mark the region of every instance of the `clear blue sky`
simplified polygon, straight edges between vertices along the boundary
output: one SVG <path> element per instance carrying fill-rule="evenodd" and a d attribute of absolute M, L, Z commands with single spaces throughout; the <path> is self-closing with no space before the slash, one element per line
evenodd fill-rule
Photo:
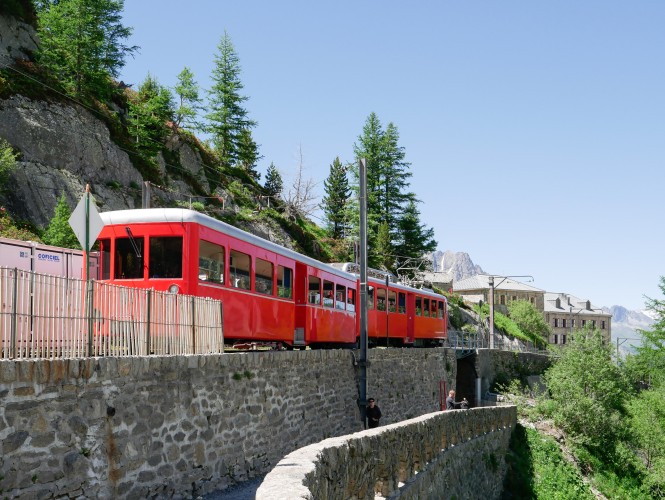
<path fill-rule="evenodd" d="M 422 221 L 434 229 L 440 250 L 465 251 L 490 274 L 535 276 L 534 286 L 553 292 L 567 292 L 605 306 L 618 304 L 635 310 L 644 307 L 644 295 L 660 298 L 659 277 L 665 274 L 664 244 L 665 130 L 665 2 L 600 0 L 543 2 L 523 1 L 320 2 L 304 1 L 126 0 L 123 22 L 135 30 L 130 43 L 142 47 L 134 59 L 129 58 L 120 78 L 137 86 L 149 73 L 165 85 L 174 86 L 178 72 L 188 65 L 202 88 L 209 88 L 213 58 L 224 29 L 229 33 L 240 59 L 248 115 L 259 123 L 253 133 L 262 153 L 261 172 L 273 161 L 288 182 L 298 164 L 298 150 L 302 148 L 307 176 L 317 182 L 320 195 L 334 157 L 353 161 L 353 146 L 369 113 L 375 111 L 383 124 L 395 123 L 413 173 L 411 188 L 419 196 Z"/>

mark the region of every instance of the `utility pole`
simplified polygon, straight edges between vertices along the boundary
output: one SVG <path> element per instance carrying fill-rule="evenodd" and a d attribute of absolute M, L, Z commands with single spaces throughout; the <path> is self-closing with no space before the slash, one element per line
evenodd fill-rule
<path fill-rule="evenodd" d="M 366 426 L 367 384 L 367 368 L 369 364 L 367 357 L 368 352 L 367 311 L 367 220 L 366 165 L 365 159 L 361 159 L 359 163 L 360 191 L 360 197 L 359 201 L 360 209 L 360 240 L 359 244 L 360 262 L 360 302 L 359 306 L 360 320 L 360 352 L 359 367 L 360 371 L 359 382 L 360 387 L 359 392 L 359 406 L 362 423 Z"/>

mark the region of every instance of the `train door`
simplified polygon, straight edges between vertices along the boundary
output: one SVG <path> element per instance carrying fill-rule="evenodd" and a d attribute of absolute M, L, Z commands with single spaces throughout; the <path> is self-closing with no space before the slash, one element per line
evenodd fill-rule
<path fill-rule="evenodd" d="M 407 322 L 406 335 L 405 343 L 410 344 L 414 343 L 415 337 L 415 326 L 414 328 L 415 320 L 414 322 L 415 315 L 415 297 L 413 293 L 407 292 L 406 305 Z"/>
<path fill-rule="evenodd" d="M 295 276 L 294 280 L 295 318 L 295 324 L 293 342 L 293 346 L 304 346 L 306 337 L 307 315 L 307 284 L 308 274 L 306 265 L 298 262 L 296 262 Z"/>

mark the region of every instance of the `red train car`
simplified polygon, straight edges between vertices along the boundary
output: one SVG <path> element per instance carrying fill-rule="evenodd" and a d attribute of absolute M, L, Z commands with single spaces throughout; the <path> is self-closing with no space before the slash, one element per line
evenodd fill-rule
<path fill-rule="evenodd" d="M 196 211 L 170 208 L 115 211 L 100 214 L 106 226 L 99 235 L 100 279 L 124 286 L 147 288 L 219 299 L 224 304 L 224 333 L 226 341 L 263 342 L 286 346 L 339 347 L 356 345 L 359 325 L 356 302 L 360 290 L 357 274 L 318 261 L 248 233 Z M 444 296 L 391 283 L 387 286 L 373 283 L 368 285 L 369 338 L 400 344 L 434 344 L 445 340 L 447 315 Z"/>

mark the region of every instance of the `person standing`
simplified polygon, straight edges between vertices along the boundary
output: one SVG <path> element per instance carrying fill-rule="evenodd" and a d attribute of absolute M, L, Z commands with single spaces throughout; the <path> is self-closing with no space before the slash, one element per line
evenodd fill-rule
<path fill-rule="evenodd" d="M 450 390 L 446 399 L 446 410 L 450 410 L 455 409 L 457 405 L 459 404 L 455 402 L 455 392 L 454 390 Z"/>
<path fill-rule="evenodd" d="M 378 406 L 376 406 L 374 398 L 370 398 L 368 401 L 368 405 L 366 409 L 366 413 L 368 425 L 368 428 L 375 428 L 379 426 L 379 421 L 382 415 L 380 410 Z"/>

